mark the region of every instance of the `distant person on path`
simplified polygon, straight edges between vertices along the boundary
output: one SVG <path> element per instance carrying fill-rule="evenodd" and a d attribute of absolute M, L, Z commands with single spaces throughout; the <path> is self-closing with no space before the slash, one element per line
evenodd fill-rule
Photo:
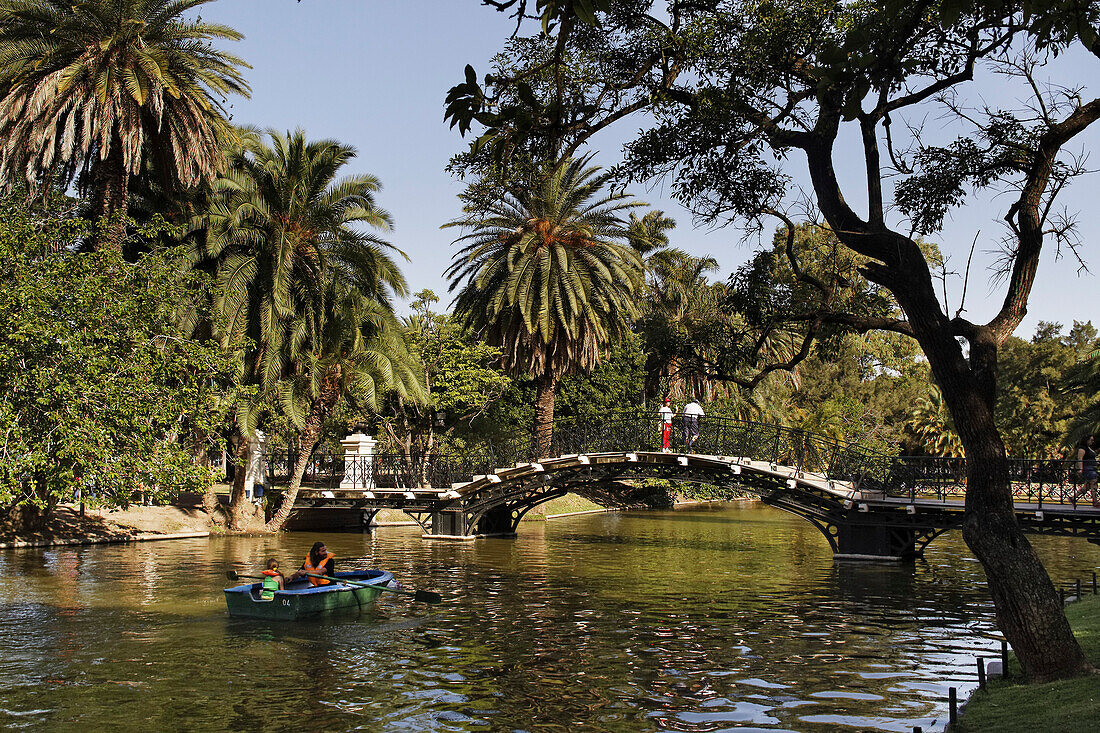
<path fill-rule="evenodd" d="M 261 592 L 260 596 L 261 600 L 273 600 L 275 591 L 285 590 L 285 580 L 278 568 L 279 566 L 278 561 L 274 558 L 270 558 L 266 564 L 266 569 L 262 571 L 263 579 Z"/>
<path fill-rule="evenodd" d="M 329 552 L 324 542 L 315 542 L 310 551 L 307 555 L 300 570 L 294 573 L 290 579 L 295 580 L 306 576 L 314 586 L 326 585 L 332 582 L 326 579 L 313 577 L 309 574 L 333 576 L 335 571 L 335 555 Z"/>
<path fill-rule="evenodd" d="M 666 397 L 662 405 L 658 410 L 659 418 L 659 428 L 661 432 L 661 452 L 670 452 L 669 446 L 672 429 L 672 422 L 674 413 L 670 406 L 670 398 Z"/>
<path fill-rule="evenodd" d="M 1091 495 L 1092 507 L 1100 507 L 1097 494 L 1098 475 L 1097 452 L 1094 447 L 1095 439 L 1093 435 L 1087 435 L 1078 443 L 1077 458 L 1077 467 L 1082 483 L 1082 488 L 1074 496 L 1074 501 L 1087 493 Z"/>
<path fill-rule="evenodd" d="M 692 398 L 683 410 L 683 419 L 684 441 L 687 451 L 690 451 L 695 441 L 699 436 L 699 418 L 706 415 L 698 401 Z"/>

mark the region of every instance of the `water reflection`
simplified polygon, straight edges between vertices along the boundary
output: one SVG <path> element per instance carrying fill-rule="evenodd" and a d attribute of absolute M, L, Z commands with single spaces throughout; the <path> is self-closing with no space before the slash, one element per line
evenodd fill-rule
<path fill-rule="evenodd" d="M 524 526 L 520 539 L 453 543 L 424 543 L 414 529 L 387 529 L 373 536 L 293 534 L 276 538 L 229 538 L 0 554 L 0 725 L 10 729 L 349 730 L 359 728 L 401 731 L 565 730 L 648 731 L 790 730 L 798 731 L 943 729 L 947 686 L 973 686 L 973 654 L 995 648 L 981 570 L 954 534 L 938 540 L 916 567 L 833 563 L 824 539 L 804 521 L 764 507 L 740 505 L 716 511 L 592 515 Z M 293 568 L 319 537 L 349 566 L 387 568 L 409 586 L 440 590 L 450 602 L 433 610 L 389 596 L 368 613 L 290 624 L 227 618 L 221 593 L 226 568 L 253 572 L 271 555 Z M 1083 575 L 1100 563 L 1100 548 L 1075 540 L 1040 539 L 1036 543 L 1055 579 Z"/>

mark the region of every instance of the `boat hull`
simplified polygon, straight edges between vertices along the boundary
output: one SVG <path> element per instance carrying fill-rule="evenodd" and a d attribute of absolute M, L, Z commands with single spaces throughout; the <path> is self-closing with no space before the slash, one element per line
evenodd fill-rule
<path fill-rule="evenodd" d="M 383 591 L 377 586 L 385 586 L 393 580 L 392 573 L 380 570 L 336 572 L 335 578 L 369 584 L 370 588 L 339 583 L 313 587 L 308 580 L 296 581 L 283 590 L 275 592 L 272 600 L 260 600 L 261 583 L 249 583 L 224 590 L 229 616 L 236 617 L 291 621 L 341 610 L 362 610 L 370 606 Z"/>

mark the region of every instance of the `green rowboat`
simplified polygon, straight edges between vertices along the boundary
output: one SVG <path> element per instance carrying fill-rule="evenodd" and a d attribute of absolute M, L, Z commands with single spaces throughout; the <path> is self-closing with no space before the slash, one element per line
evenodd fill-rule
<path fill-rule="evenodd" d="M 295 620 L 341 609 L 354 609 L 361 610 L 368 607 L 383 592 L 380 588 L 338 583 L 314 586 L 307 580 L 300 580 L 287 584 L 286 590 L 276 591 L 272 600 L 260 599 L 261 583 L 249 583 L 224 590 L 229 615 L 233 617 L 257 618 L 276 620 Z M 335 578 L 376 586 L 385 586 L 393 580 L 392 573 L 380 570 L 361 570 L 335 573 Z"/>

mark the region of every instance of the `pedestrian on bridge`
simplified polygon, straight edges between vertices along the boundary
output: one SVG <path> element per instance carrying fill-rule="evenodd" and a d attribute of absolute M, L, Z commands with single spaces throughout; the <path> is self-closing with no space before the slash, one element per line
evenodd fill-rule
<path fill-rule="evenodd" d="M 705 416 L 703 409 L 696 399 L 693 397 L 683 409 L 683 420 L 684 442 L 689 453 L 694 443 L 699 436 L 699 418 Z"/>
<path fill-rule="evenodd" d="M 666 453 L 670 451 L 669 447 L 674 413 L 670 405 L 670 398 L 666 397 L 658 411 L 659 419 L 659 427 L 661 438 L 661 451 Z"/>
<path fill-rule="evenodd" d="M 1089 493 L 1093 507 L 1100 507 L 1097 494 L 1098 474 L 1097 452 L 1094 446 L 1096 438 L 1092 435 L 1087 435 L 1079 441 L 1077 453 L 1077 469 L 1080 474 L 1082 485 L 1081 490 L 1074 495 L 1074 501 L 1087 493 Z"/>

